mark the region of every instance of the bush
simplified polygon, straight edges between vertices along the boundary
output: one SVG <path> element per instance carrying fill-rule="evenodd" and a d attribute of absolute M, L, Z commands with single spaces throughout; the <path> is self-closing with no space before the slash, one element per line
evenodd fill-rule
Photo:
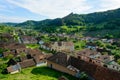
<path fill-rule="evenodd" d="M 88 80 L 88 76 L 89 75 L 85 74 L 85 72 L 82 72 L 80 78 L 80 80 Z"/>
<path fill-rule="evenodd" d="M 3 63 L 5 64 L 0 64 L 0 73 L 6 73 L 7 64 Z"/>

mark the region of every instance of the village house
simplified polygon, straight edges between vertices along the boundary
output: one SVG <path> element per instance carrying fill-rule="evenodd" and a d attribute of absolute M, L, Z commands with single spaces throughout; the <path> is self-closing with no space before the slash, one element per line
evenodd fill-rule
<path fill-rule="evenodd" d="M 91 57 L 91 58 L 96 55 L 96 56 L 98 55 L 99 56 L 102 54 L 99 53 L 93 50 L 90 50 L 90 49 L 84 49 L 84 50 L 77 52 L 77 57 L 82 60 L 87 61 L 89 62 L 90 60 L 89 58 Z M 96 54 L 97 54 L 97 55 Z"/>
<path fill-rule="evenodd" d="M 79 77 L 79 70 L 70 64 L 70 56 L 63 53 L 58 53 L 52 56 L 47 59 L 47 66 L 51 68 L 62 72 L 67 73 L 74 76 Z"/>
<path fill-rule="evenodd" d="M 14 38 L 11 34 L 5 33 L 1 34 L 0 35 L 0 42 L 3 43 L 11 43 L 15 42 Z"/>
<path fill-rule="evenodd" d="M 59 33 L 57 34 L 56 35 L 56 36 L 61 37 L 67 37 L 69 36 L 64 33 L 61 34 Z"/>
<path fill-rule="evenodd" d="M 72 42 L 54 42 L 52 45 L 51 49 L 56 51 L 59 52 L 70 52 L 74 51 L 74 43 Z"/>
<path fill-rule="evenodd" d="M 9 57 L 7 56 L 12 55 L 16 56 L 16 54 L 15 53 L 10 51 L 5 51 L 7 52 L 3 52 L 3 57 Z"/>
<path fill-rule="evenodd" d="M 112 61 L 108 63 L 107 62 L 106 67 L 108 67 L 110 69 L 117 70 L 115 71 L 120 71 L 120 66 L 117 62 L 113 61 Z"/>
<path fill-rule="evenodd" d="M 94 43 L 90 42 L 89 42 L 87 43 L 86 44 L 86 48 L 87 48 L 95 50 L 99 47 Z"/>
<path fill-rule="evenodd" d="M 17 73 L 21 71 L 21 67 L 19 63 L 16 63 L 18 64 L 12 65 L 8 67 L 7 68 L 8 73 L 13 74 Z"/>
<path fill-rule="evenodd" d="M 77 58 L 72 56 L 67 55 L 63 53 L 58 53 L 56 54 L 55 54 L 47 59 L 47 66 L 51 68 L 62 72 L 67 73 L 76 77 L 80 77 L 82 71 L 83 73 L 83 71 L 89 76 L 87 77 L 91 80 L 119 80 L 120 78 L 120 72 L 106 68 L 107 67 L 100 66 L 93 63 L 88 62 Z"/>
<path fill-rule="evenodd" d="M 46 55 L 41 52 L 40 50 L 36 49 L 32 50 L 31 49 L 29 53 L 34 60 L 36 64 L 36 66 L 46 65 L 44 64 L 46 64 L 45 57 L 46 59 Z"/>
<path fill-rule="evenodd" d="M 84 40 L 89 42 L 93 42 L 94 41 L 99 40 L 99 38 L 89 37 L 91 36 L 87 36 L 82 38 L 79 40 Z"/>
<path fill-rule="evenodd" d="M 21 42 L 25 44 L 37 43 L 37 40 L 32 36 L 27 36 L 23 35 L 25 36 L 20 36 Z"/>
<path fill-rule="evenodd" d="M 4 49 L 8 50 L 4 52 L 3 53 L 3 57 L 6 57 L 10 55 L 11 53 L 13 56 L 17 56 L 20 52 L 17 51 L 20 50 L 24 50 L 25 49 L 25 45 L 17 43 L 12 43 L 10 44 L 4 45 Z"/>
<path fill-rule="evenodd" d="M 40 47 L 46 50 L 52 51 L 51 50 L 51 43 L 44 43 L 40 45 Z"/>
<path fill-rule="evenodd" d="M 19 62 L 19 63 L 21 67 L 21 68 L 25 68 L 35 66 L 36 65 L 34 60 L 32 59 L 29 59 L 25 60 L 21 62 Z"/>
<path fill-rule="evenodd" d="M 13 74 L 18 73 L 21 69 L 21 68 L 20 64 L 15 61 L 16 60 L 10 59 L 7 63 L 8 67 L 7 68 L 8 73 Z"/>
<path fill-rule="evenodd" d="M 40 45 L 44 44 L 44 42 L 45 41 L 41 40 L 38 42 Z"/>
<path fill-rule="evenodd" d="M 3 57 L 9 57 L 7 56 L 12 55 L 14 57 L 21 57 L 19 58 L 21 62 L 22 61 L 23 61 L 27 59 L 36 58 L 41 58 L 42 55 L 43 56 L 45 55 L 43 54 L 42 53 L 40 50 L 25 48 L 26 47 L 22 44 L 15 43 L 17 44 L 12 44 L 5 46 L 5 49 L 8 49 L 8 51 L 3 52 Z M 36 57 L 34 57 L 35 55 Z M 38 56 L 36 56 L 36 55 L 37 55 Z M 38 62 L 38 61 L 37 60 L 37 62 Z M 40 56 L 40 57 L 39 57 L 39 56 Z"/>
<path fill-rule="evenodd" d="M 4 47 L 2 48 L 6 49 L 13 50 L 21 48 L 26 48 L 24 44 L 15 43 L 12 43 L 4 45 Z"/>
<path fill-rule="evenodd" d="M 70 52 L 74 51 L 74 43 L 72 42 L 66 42 L 60 41 L 62 42 L 57 42 L 45 43 L 41 45 L 41 48 L 51 51 L 53 50 L 59 52 Z"/>
<path fill-rule="evenodd" d="M 107 42 L 107 39 L 101 39 L 102 42 Z"/>
<path fill-rule="evenodd" d="M 46 65 L 44 64 L 46 64 L 45 57 L 47 57 L 43 54 L 39 55 L 36 55 L 32 58 L 35 60 L 36 64 L 36 66 Z"/>
<path fill-rule="evenodd" d="M 114 39 L 108 39 L 107 42 L 109 43 L 113 43 L 114 41 Z"/>
<path fill-rule="evenodd" d="M 100 40 L 106 43 L 113 43 L 114 41 L 114 39 L 102 39 Z"/>
<path fill-rule="evenodd" d="M 40 53 L 39 53 L 35 50 L 31 51 L 33 50 L 29 50 L 31 53 L 29 53 L 31 56 L 31 58 L 26 57 L 28 56 L 20 57 L 19 58 L 17 57 L 13 60 L 14 59 L 10 59 L 7 63 L 8 65 L 7 69 L 8 73 L 13 74 L 18 72 L 22 69 L 20 68 L 25 68 L 35 66 L 39 66 L 47 64 L 46 63 L 45 59 L 46 57 L 44 54 Z M 31 52 L 35 52 L 33 53 Z M 16 60 L 16 58 L 17 58 L 17 59 Z M 18 61 L 18 59 L 19 59 L 19 60 Z"/>
<path fill-rule="evenodd" d="M 89 36 L 85 36 L 87 37 L 82 37 L 81 40 L 84 40 L 88 41 L 92 38 Z"/>
<path fill-rule="evenodd" d="M 101 53 L 94 50 L 87 49 L 83 49 L 85 50 L 80 51 L 77 53 L 77 57 L 82 60 L 93 63 L 100 66 L 103 66 L 109 62 L 114 60 L 114 56 L 106 54 L 102 55 Z"/>
<path fill-rule="evenodd" d="M 36 66 L 34 65 L 39 66 L 45 64 L 46 64 L 45 57 L 46 59 L 46 55 L 43 54 L 40 50 L 36 49 L 30 49 L 21 47 L 19 46 L 18 48 L 18 45 L 14 47 L 15 46 L 11 45 L 15 48 L 11 48 L 9 51 L 3 53 L 4 57 L 8 57 L 10 54 L 13 55 L 14 59 L 14 63 L 12 60 L 12 62 L 8 62 L 10 63 L 8 64 L 15 63 L 11 65 L 13 66 L 10 66 L 10 64 L 8 70 L 13 70 L 11 68 L 14 66 L 12 65 L 16 66 L 17 63 L 19 63 L 21 67 L 22 68 L 31 67 L 32 66 Z M 7 48 L 8 50 L 10 46 L 7 46 Z"/>
<path fill-rule="evenodd" d="M 26 60 L 30 60 L 33 63 L 32 60 L 29 59 L 33 59 L 35 63 L 36 66 L 39 66 L 45 64 L 47 62 L 45 61 L 46 55 L 43 54 L 40 50 L 37 49 L 28 49 L 28 48 L 26 48 L 22 50 L 21 54 L 22 53 L 22 56 L 20 56 L 20 60 L 21 62 L 26 62 Z M 20 52 L 21 50 L 18 49 L 18 51 Z M 25 53 L 23 54 L 23 53 Z M 24 54 L 26 54 L 24 55 Z"/>
<path fill-rule="evenodd" d="M 102 55 L 100 54 L 99 56 L 92 58 L 90 57 L 92 63 L 96 64 L 100 66 L 107 67 L 106 64 L 114 60 L 114 56 L 108 55 L 109 54 Z M 94 54 L 94 56 L 95 56 L 95 55 Z M 109 67 L 108 66 L 108 68 L 109 68 Z"/>
<path fill-rule="evenodd" d="M 99 47 L 95 50 L 101 53 L 106 52 L 107 53 L 111 53 L 111 50 L 103 48 L 99 48 Z"/>

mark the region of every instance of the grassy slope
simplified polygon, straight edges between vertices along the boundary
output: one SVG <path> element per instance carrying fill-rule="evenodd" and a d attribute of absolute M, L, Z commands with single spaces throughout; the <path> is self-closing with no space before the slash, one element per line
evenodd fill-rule
<path fill-rule="evenodd" d="M 65 76 L 70 80 L 78 80 L 76 78 L 64 73 L 62 73 L 58 71 L 56 71 L 47 67 L 43 66 L 41 67 L 32 67 L 24 69 L 21 69 L 23 70 L 19 73 L 15 74 L 8 74 L 4 75 L 0 74 L 0 80 L 57 80 L 58 78 L 59 77 L 63 75 Z"/>

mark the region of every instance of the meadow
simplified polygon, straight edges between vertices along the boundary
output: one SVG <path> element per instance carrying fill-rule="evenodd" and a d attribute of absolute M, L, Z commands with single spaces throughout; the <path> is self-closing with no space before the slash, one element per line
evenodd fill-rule
<path fill-rule="evenodd" d="M 57 79 L 61 76 L 64 76 L 70 80 L 78 80 L 76 78 L 72 76 L 65 73 L 60 72 L 49 68 L 45 66 L 40 66 L 42 67 L 33 67 L 22 69 L 21 72 L 14 74 L 3 74 L 5 75 L 1 74 L 0 75 L 0 80 L 59 80 Z"/>

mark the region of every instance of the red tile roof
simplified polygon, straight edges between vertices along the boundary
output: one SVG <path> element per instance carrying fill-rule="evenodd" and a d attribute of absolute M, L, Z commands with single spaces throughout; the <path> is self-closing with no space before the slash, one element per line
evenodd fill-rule
<path fill-rule="evenodd" d="M 51 61 L 60 65 L 65 66 L 67 67 L 68 65 L 68 56 L 66 54 L 62 53 L 58 53 L 48 58 L 47 60 Z"/>
<path fill-rule="evenodd" d="M 35 61 L 32 59 L 27 59 L 29 60 L 25 60 L 21 62 L 20 63 L 21 68 L 25 68 L 33 66 L 35 66 Z"/>

